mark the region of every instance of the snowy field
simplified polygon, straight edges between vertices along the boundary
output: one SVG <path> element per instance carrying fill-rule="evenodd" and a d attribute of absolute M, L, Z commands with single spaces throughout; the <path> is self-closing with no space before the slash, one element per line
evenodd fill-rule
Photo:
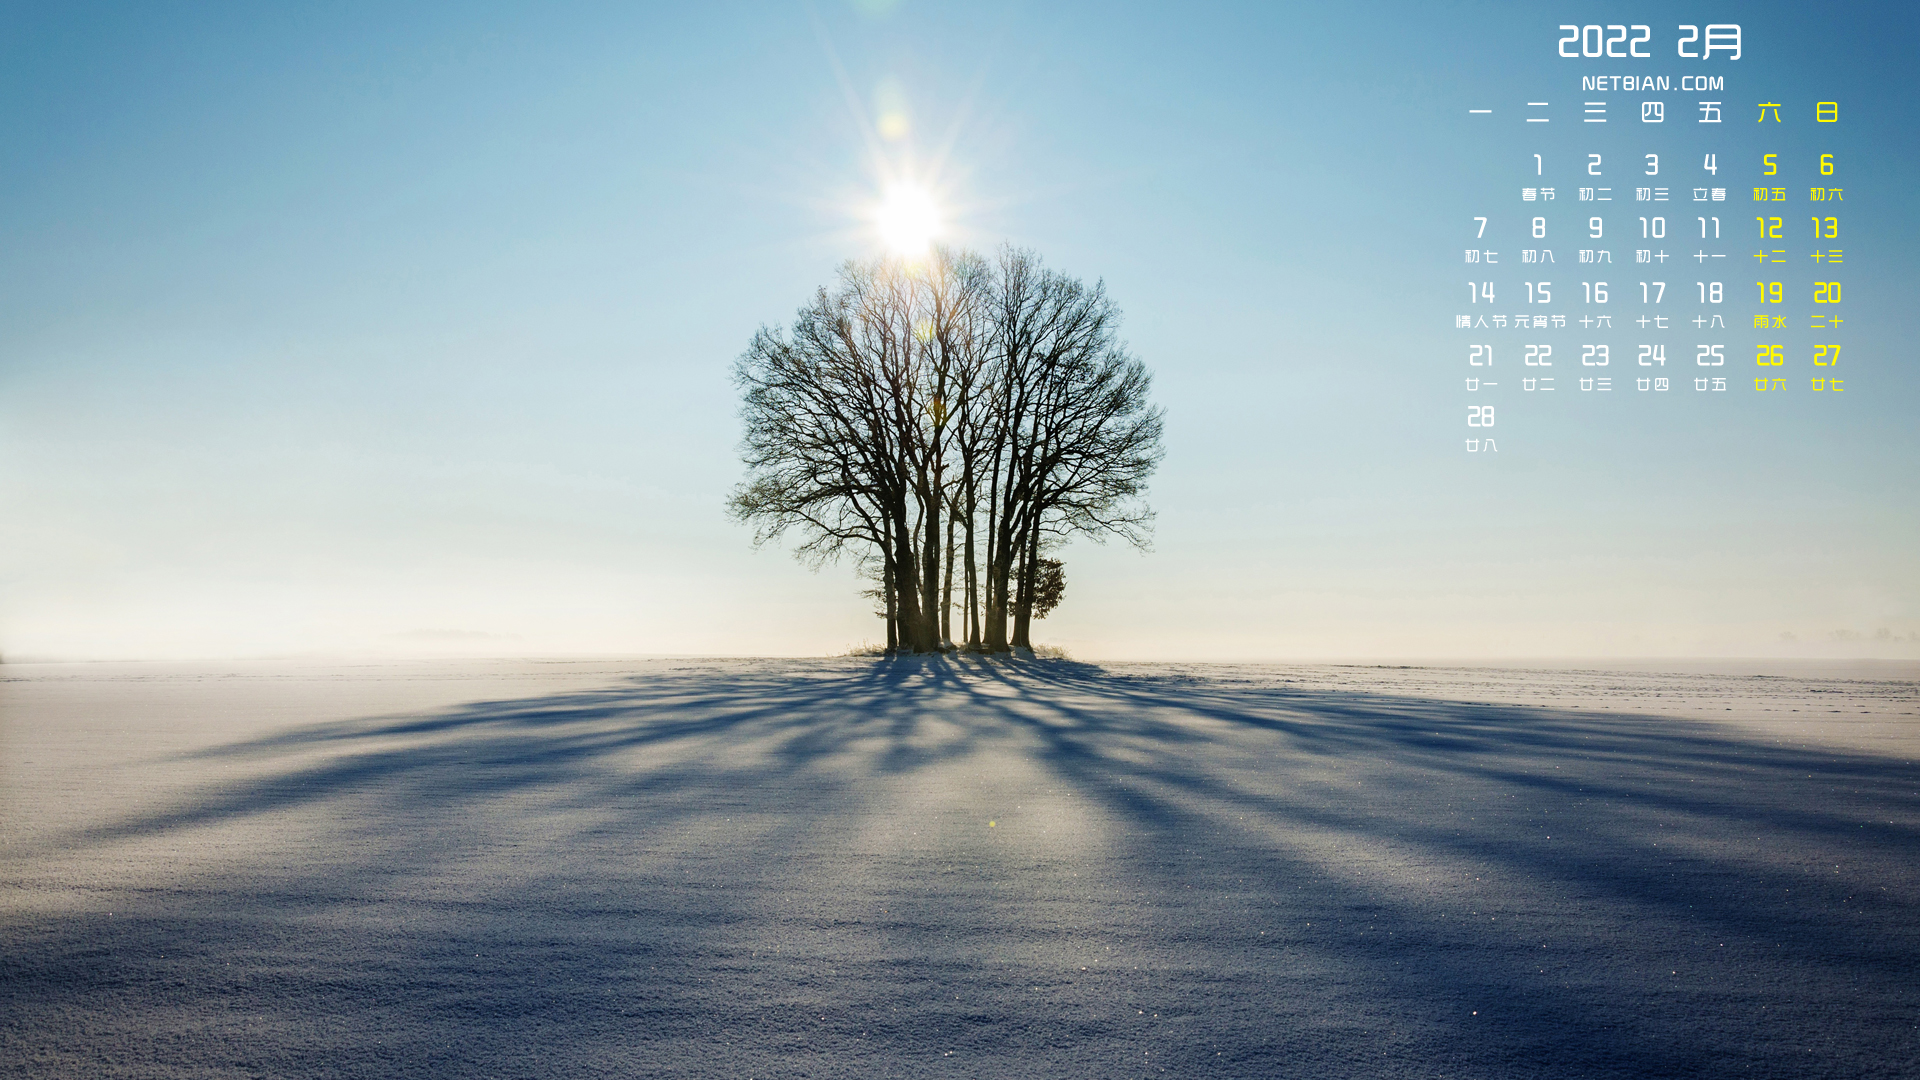
<path fill-rule="evenodd" d="M 0 674 L 0 1076 L 35 1077 L 1871 1077 L 1920 1076 L 1920 691 L 1914 665 L 1652 665 L 1630 670 L 1129 665 L 852 660 L 463 662 L 308 665 L 7 665 Z"/>

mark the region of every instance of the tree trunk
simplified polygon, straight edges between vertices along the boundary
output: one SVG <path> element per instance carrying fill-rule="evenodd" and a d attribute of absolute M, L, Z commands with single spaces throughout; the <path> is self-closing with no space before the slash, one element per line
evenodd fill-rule
<path fill-rule="evenodd" d="M 964 534 L 965 553 L 964 560 L 965 588 L 965 630 L 968 650 L 978 650 L 981 645 L 980 621 L 978 609 L 976 555 L 974 528 L 975 509 L 970 481 L 967 494 L 968 505 L 965 517 Z"/>
<path fill-rule="evenodd" d="M 999 557 L 990 562 L 988 569 L 987 596 L 987 645 L 991 652 L 1008 652 L 1007 623 L 1009 611 L 1008 596 L 1011 573 L 1010 561 L 1002 529 Z"/>
<path fill-rule="evenodd" d="M 915 562 L 912 533 L 907 518 L 904 490 L 896 500 L 893 508 L 895 521 L 893 565 L 895 569 L 894 584 L 900 648 L 917 652 L 924 651 L 922 621 L 915 581 L 917 575 L 912 572 Z"/>
<path fill-rule="evenodd" d="M 1038 562 L 1038 548 L 1039 532 L 1037 519 L 1029 524 L 1029 537 L 1023 554 L 1018 591 L 1018 598 L 1015 608 L 1014 646 L 1031 649 L 1030 627 Z"/>
<path fill-rule="evenodd" d="M 951 628 L 951 617 L 953 594 L 953 572 L 955 557 L 954 545 L 955 535 L 955 520 L 958 515 L 950 511 L 947 518 L 944 551 L 944 578 L 942 588 L 942 600 L 940 608 L 941 640 L 943 648 L 951 646 L 953 639 Z"/>
<path fill-rule="evenodd" d="M 898 624 L 895 603 L 895 581 L 893 557 L 891 552 L 883 551 L 883 609 L 885 613 L 886 631 L 886 648 L 889 653 L 897 652 L 899 647 Z"/>
<path fill-rule="evenodd" d="M 1001 462 L 997 448 L 992 466 L 988 504 L 986 574 L 984 586 L 985 647 L 989 653 L 1003 653 L 1008 651 L 1002 565 L 1004 561 L 1004 512 L 1000 504 Z"/>
<path fill-rule="evenodd" d="M 924 523 L 921 539 L 919 584 L 921 589 L 924 626 L 922 651 L 934 651 L 938 648 L 940 625 L 940 585 L 939 566 L 942 507 L 936 487 L 922 492 Z"/>
<path fill-rule="evenodd" d="M 987 603 L 987 642 L 989 651 L 1000 653 L 1009 652 L 1008 620 L 1012 612 L 1011 603 L 1014 565 L 1021 546 L 1019 539 L 1020 524 L 1011 492 L 1004 496 L 1003 505 L 997 507 L 999 519 L 990 532 L 991 549 L 988 560 Z"/>

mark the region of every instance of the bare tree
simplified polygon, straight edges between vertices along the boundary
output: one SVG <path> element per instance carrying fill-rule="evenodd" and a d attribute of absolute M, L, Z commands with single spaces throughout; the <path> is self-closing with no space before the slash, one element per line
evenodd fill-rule
<path fill-rule="evenodd" d="M 735 377 L 743 393 L 745 479 L 729 501 L 735 518 L 754 524 L 756 544 L 800 532 L 799 556 L 816 566 L 849 551 L 879 564 L 875 575 L 887 616 L 889 648 L 927 651 L 951 644 L 956 560 L 963 576 L 963 631 L 968 647 L 1000 651 L 1028 643 L 1029 620 L 1052 609 L 1064 584 L 1057 561 L 1041 557 L 1042 537 L 1113 536 L 1144 546 L 1152 516 L 1142 500 L 1147 480 L 1160 458 L 1161 414 L 1148 403 L 1150 375 L 1116 338 L 1120 315 L 1103 290 L 1045 269 L 1030 253 L 1005 248 L 991 264 L 971 254 L 942 251 L 923 263 L 884 260 L 843 265 L 835 291 L 821 290 L 797 313 L 790 332 L 762 328 L 736 364 Z"/>
<path fill-rule="evenodd" d="M 1162 413 L 1149 404 L 1150 374 L 1118 338 L 1120 313 L 1097 281 L 1092 287 L 1046 268 L 1029 252 L 1003 248 L 997 263 L 994 317 L 995 387 L 999 409 L 993 461 L 986 645 L 996 652 L 1011 646 L 1028 646 L 1041 532 L 1120 538 L 1139 547 L 1147 543 L 1152 514 L 1141 499 L 1162 454 Z M 1006 634 L 1009 613 L 1014 623 L 1011 643 Z"/>

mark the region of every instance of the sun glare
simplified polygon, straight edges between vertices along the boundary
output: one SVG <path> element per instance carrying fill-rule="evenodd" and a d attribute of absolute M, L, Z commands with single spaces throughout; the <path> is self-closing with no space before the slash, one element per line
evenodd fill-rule
<path fill-rule="evenodd" d="M 877 222 L 880 234 L 889 249 L 902 256 L 913 257 L 925 255 L 939 231 L 940 217 L 932 196 L 923 188 L 912 185 L 897 185 L 888 189 L 877 212 Z"/>

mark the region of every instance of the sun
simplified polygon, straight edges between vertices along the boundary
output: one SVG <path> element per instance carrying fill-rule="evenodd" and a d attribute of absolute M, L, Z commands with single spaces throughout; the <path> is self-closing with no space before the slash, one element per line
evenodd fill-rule
<path fill-rule="evenodd" d="M 940 231 L 941 222 L 938 208 L 931 194 L 924 188 L 910 184 L 894 184 L 886 190 L 876 214 L 876 222 L 882 239 L 889 249 L 899 255 L 911 258 L 925 255 Z"/>

